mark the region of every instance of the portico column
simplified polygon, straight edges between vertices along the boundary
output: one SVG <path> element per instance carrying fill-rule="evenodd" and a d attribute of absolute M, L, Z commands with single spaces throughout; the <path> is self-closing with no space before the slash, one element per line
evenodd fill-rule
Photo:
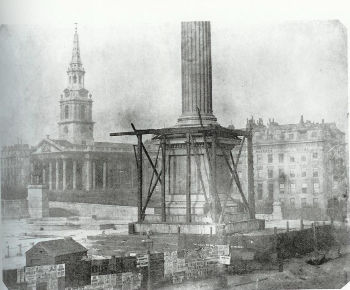
<path fill-rule="evenodd" d="M 103 189 L 106 189 L 107 173 L 107 164 L 105 160 L 103 163 Z"/>
<path fill-rule="evenodd" d="M 86 184 L 85 184 L 87 192 L 88 191 L 90 191 L 91 187 L 91 161 L 92 160 L 88 159 L 86 161 Z"/>
<path fill-rule="evenodd" d="M 67 164 L 66 159 L 63 159 L 63 166 L 62 164 L 63 170 L 62 169 L 63 173 L 63 177 L 62 175 L 63 178 L 62 183 L 63 185 L 62 186 L 64 191 L 66 188 L 66 166 Z"/>
<path fill-rule="evenodd" d="M 75 160 L 73 160 L 73 169 L 72 167 L 73 173 L 73 189 L 76 189 L 76 177 L 77 165 L 77 161 Z"/>
<path fill-rule="evenodd" d="M 94 160 L 92 163 L 92 186 L 94 190 L 96 187 L 96 163 Z"/>
<path fill-rule="evenodd" d="M 42 174 L 42 183 L 45 184 L 46 184 L 46 170 L 44 166 L 46 165 L 43 165 Z"/>
<path fill-rule="evenodd" d="M 56 159 L 56 188 L 54 189 L 59 190 L 59 161 L 60 160 Z"/>
<path fill-rule="evenodd" d="M 49 190 L 52 190 L 52 163 L 53 162 L 49 161 Z"/>

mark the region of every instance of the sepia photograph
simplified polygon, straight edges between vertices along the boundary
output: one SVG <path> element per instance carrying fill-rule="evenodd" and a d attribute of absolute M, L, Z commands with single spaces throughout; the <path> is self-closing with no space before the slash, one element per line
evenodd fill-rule
<path fill-rule="evenodd" d="M 316 1 L 291 5 L 292 1 L 162 1 L 43 1 L 0 0 L 0 145 L 1 149 L 0 289 L 20 290 L 185 289 L 350 289 L 349 161 L 348 58 L 348 28 L 350 24 L 345 1 L 317 5 Z"/>

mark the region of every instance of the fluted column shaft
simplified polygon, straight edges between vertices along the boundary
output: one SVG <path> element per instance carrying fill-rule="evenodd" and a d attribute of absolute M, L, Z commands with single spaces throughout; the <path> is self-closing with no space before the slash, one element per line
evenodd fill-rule
<path fill-rule="evenodd" d="M 77 165 L 77 161 L 75 160 L 73 160 L 73 169 L 72 167 L 73 175 L 73 189 L 76 189 L 76 177 Z"/>
<path fill-rule="evenodd" d="M 59 161 L 60 160 L 56 159 L 56 188 L 54 189 L 59 190 Z"/>
<path fill-rule="evenodd" d="M 52 172 L 53 174 L 52 170 L 53 172 L 52 167 L 52 161 L 49 161 L 49 190 L 52 190 L 52 181 L 53 179 Z"/>
<path fill-rule="evenodd" d="M 86 162 L 86 182 L 85 186 L 87 191 L 90 191 L 91 187 L 91 159 L 87 159 Z"/>
<path fill-rule="evenodd" d="M 95 189 L 96 187 L 96 163 L 94 160 L 92 163 L 92 188 Z"/>
<path fill-rule="evenodd" d="M 103 163 L 103 189 L 106 189 L 107 177 L 107 164 L 105 160 Z"/>
<path fill-rule="evenodd" d="M 63 159 L 62 168 L 63 168 L 62 171 L 63 172 L 62 177 L 62 184 L 63 190 L 66 190 L 66 174 L 67 164 L 67 160 L 65 159 Z"/>
<path fill-rule="evenodd" d="M 196 113 L 196 107 L 198 107 L 203 114 L 212 114 L 212 86 L 211 63 L 211 45 L 210 22 L 205 21 L 199 22 L 182 22 L 182 41 L 181 45 L 182 57 L 182 100 L 183 104 L 182 109 L 182 113 Z"/>

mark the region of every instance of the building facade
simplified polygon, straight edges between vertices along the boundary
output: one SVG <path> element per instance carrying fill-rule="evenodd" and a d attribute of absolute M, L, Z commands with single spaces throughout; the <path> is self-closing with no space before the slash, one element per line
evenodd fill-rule
<path fill-rule="evenodd" d="M 255 193 L 256 207 L 257 213 L 271 213 L 273 209 L 273 204 L 281 203 L 283 218 L 324 218 L 330 214 L 331 200 L 337 199 L 345 204 L 347 199 L 347 160 L 345 138 L 345 134 L 338 129 L 334 123 L 315 123 L 308 121 L 304 122 L 302 115 L 299 123 L 282 125 L 271 119 L 266 126 L 260 118 L 256 123 L 253 119 L 249 121 L 253 126 Z M 243 150 L 238 172 L 246 189 L 246 161 L 245 150 Z"/>
<path fill-rule="evenodd" d="M 19 144 L 21 143 L 10 146 L 6 146 L 2 147 L 1 156 L 1 197 L 3 200 L 8 199 L 12 200 L 17 199 L 22 199 L 26 198 L 27 194 L 27 186 L 30 181 L 30 156 L 33 150 L 28 144 Z"/>

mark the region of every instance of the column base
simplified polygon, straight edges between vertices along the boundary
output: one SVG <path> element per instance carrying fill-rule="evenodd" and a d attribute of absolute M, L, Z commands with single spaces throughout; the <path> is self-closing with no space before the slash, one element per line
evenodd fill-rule
<path fill-rule="evenodd" d="M 179 117 L 177 122 L 176 127 L 199 126 L 200 126 L 200 120 L 198 116 L 198 114 L 194 113 L 191 114 L 183 114 Z M 203 126 L 214 125 L 218 125 L 217 118 L 212 114 L 201 114 L 201 115 Z"/>

